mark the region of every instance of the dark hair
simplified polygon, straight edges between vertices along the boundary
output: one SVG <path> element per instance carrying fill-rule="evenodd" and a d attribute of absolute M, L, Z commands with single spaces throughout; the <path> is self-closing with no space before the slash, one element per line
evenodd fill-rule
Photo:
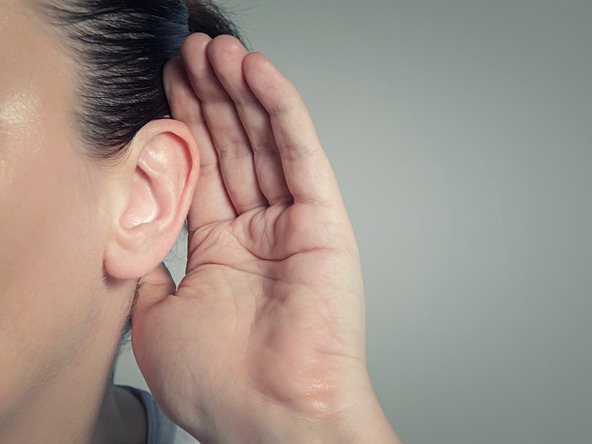
<path fill-rule="evenodd" d="M 162 68 L 167 60 L 179 54 L 181 43 L 191 32 L 203 32 L 213 37 L 223 34 L 231 34 L 241 39 L 237 27 L 230 21 L 219 7 L 207 0 L 41 0 L 44 16 L 63 38 L 59 39 L 74 61 L 75 73 L 74 96 L 76 100 L 73 119 L 75 130 L 85 143 L 85 153 L 95 159 L 112 159 L 124 152 L 139 129 L 153 119 L 168 117 L 170 112 L 166 99 L 162 79 Z"/>

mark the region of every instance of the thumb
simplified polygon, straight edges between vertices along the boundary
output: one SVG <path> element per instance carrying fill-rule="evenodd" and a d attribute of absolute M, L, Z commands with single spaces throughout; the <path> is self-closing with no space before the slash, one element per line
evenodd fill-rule
<path fill-rule="evenodd" d="M 139 279 L 136 289 L 133 306 L 131 312 L 131 323 L 133 324 L 135 315 L 157 304 L 168 296 L 176 294 L 176 285 L 169 271 L 163 261 L 159 265 L 146 275 Z"/>

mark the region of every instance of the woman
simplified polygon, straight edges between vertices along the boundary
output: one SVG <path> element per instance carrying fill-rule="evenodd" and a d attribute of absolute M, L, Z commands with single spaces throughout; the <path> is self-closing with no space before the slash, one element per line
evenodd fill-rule
<path fill-rule="evenodd" d="M 169 418 L 201 442 L 398 442 L 373 392 L 365 365 L 363 288 L 355 241 L 332 170 L 296 91 L 262 54 L 248 53 L 235 37 L 216 35 L 236 33 L 231 24 L 208 2 L 190 2 L 191 17 L 182 1 L 48 0 L 0 0 L 0 34 L 2 62 L 0 69 L 0 296 L 0 360 L 0 443 L 53 442 L 133 443 L 174 442 L 189 438 L 152 410 L 148 394 L 112 384 L 111 371 L 120 337 L 131 315 L 132 342 L 136 359 L 160 407 Z M 177 290 L 162 263 L 188 217 L 189 253 L 186 276 Z"/>

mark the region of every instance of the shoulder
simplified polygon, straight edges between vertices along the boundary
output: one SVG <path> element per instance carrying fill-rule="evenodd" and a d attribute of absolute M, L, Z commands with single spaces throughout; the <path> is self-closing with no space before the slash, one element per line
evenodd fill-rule
<path fill-rule="evenodd" d="M 147 444 L 199 444 L 198 441 L 178 426 L 162 413 L 156 402 L 150 393 L 144 390 L 129 386 L 119 385 L 117 386 L 128 391 L 138 398 L 143 405 L 145 410 L 148 428 L 147 433 Z"/>

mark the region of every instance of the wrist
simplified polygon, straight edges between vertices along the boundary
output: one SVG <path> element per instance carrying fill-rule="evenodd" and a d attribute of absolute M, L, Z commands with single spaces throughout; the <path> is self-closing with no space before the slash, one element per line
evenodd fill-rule
<path fill-rule="evenodd" d="M 355 394 L 350 393 L 346 396 L 336 396 L 332 403 L 320 402 L 306 410 L 294 410 L 283 406 L 261 409 L 257 402 L 243 404 L 244 412 L 248 412 L 241 418 L 237 418 L 230 423 L 220 424 L 211 427 L 207 437 L 195 436 L 204 443 L 229 444 L 259 442 L 257 443 L 314 444 L 372 443 L 397 444 L 401 443 L 389 422 L 371 386 L 371 385 Z M 256 421 L 247 413 L 259 410 Z"/>

